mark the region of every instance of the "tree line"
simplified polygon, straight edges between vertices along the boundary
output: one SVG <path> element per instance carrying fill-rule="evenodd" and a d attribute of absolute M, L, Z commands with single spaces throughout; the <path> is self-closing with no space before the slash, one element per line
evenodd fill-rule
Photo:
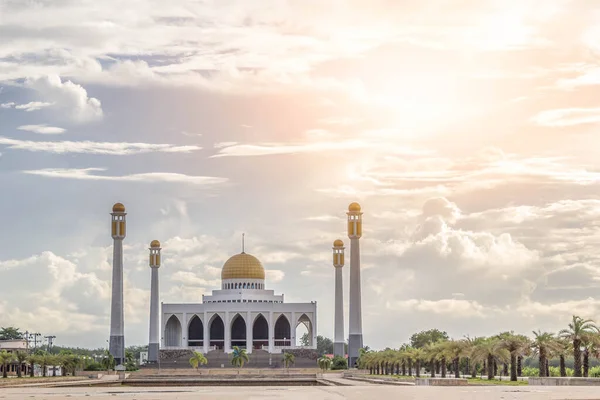
<path fill-rule="evenodd" d="M 600 358 L 600 328 L 591 320 L 574 315 L 567 328 L 556 333 L 536 331 L 530 337 L 512 332 L 504 332 L 488 337 L 467 337 L 457 340 L 449 339 L 447 333 L 435 329 L 411 335 L 410 344 L 406 344 L 397 349 L 387 349 L 380 351 L 370 351 L 362 348 L 358 362 L 358 368 L 367 369 L 373 374 L 386 374 L 409 375 L 419 377 L 423 369 L 434 377 L 439 374 L 446 378 L 449 370 L 457 378 L 463 375 L 475 377 L 479 373 L 491 380 L 500 375 L 509 376 L 512 382 L 523 376 L 524 359 L 535 357 L 538 361 L 538 376 L 543 377 L 550 376 L 550 360 L 558 360 L 559 369 L 558 373 L 562 378 L 569 375 L 566 363 L 567 358 L 573 357 L 573 375 L 577 377 L 588 377 L 590 370 L 590 358 Z"/>

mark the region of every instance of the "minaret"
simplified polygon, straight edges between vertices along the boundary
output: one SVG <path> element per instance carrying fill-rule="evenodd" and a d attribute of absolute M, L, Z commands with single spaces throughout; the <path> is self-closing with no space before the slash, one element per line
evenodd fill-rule
<path fill-rule="evenodd" d="M 124 346 L 124 314 L 123 291 L 123 240 L 126 235 L 126 214 L 124 205 L 120 203 L 116 203 L 113 207 L 112 212 L 112 227 L 111 231 L 113 240 L 113 264 L 112 287 L 111 310 L 111 317 L 109 351 L 115 360 L 115 365 L 120 365 L 124 364 L 125 349 Z"/>
<path fill-rule="evenodd" d="M 351 241 L 350 246 L 351 250 L 350 265 L 350 284 L 349 307 L 349 331 L 348 364 L 350 369 L 354 367 L 359 355 L 359 351 L 363 346 L 362 328 L 361 293 L 360 258 L 360 249 L 359 240 L 362 235 L 362 217 L 361 206 L 357 203 L 350 203 L 348 211 L 348 235 Z"/>
<path fill-rule="evenodd" d="M 153 363 L 158 362 L 159 350 L 160 327 L 159 316 L 159 281 L 158 270 L 161 264 L 161 246 L 159 240 L 153 240 L 150 245 L 149 265 L 151 269 L 151 283 L 150 306 L 149 333 L 148 362 Z"/>
<path fill-rule="evenodd" d="M 335 268 L 335 310 L 334 341 L 333 350 L 334 356 L 338 356 L 345 357 L 345 352 L 344 319 L 343 315 L 344 311 L 343 306 L 343 276 L 342 271 L 344 264 L 344 250 L 345 250 L 343 241 L 338 239 L 333 243 L 333 265 Z"/>

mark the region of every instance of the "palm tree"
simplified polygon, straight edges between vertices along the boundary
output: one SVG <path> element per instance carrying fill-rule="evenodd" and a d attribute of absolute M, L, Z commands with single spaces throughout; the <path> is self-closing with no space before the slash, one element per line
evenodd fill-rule
<path fill-rule="evenodd" d="M 14 359 L 14 354 L 4 350 L 0 352 L 0 364 L 2 364 L 3 374 L 3 378 L 7 378 L 8 368 L 8 364 L 12 362 Z"/>
<path fill-rule="evenodd" d="M 523 355 L 530 346 L 530 341 L 526 336 L 522 335 L 516 335 L 511 332 L 501 335 L 500 343 L 502 348 L 506 349 L 510 354 L 510 381 L 517 381 L 517 358 Z"/>
<path fill-rule="evenodd" d="M 208 362 L 207 358 L 201 353 L 196 351 L 194 351 L 192 356 L 189 360 L 190 365 L 197 370 L 198 370 L 199 366 L 202 365 L 206 365 Z"/>
<path fill-rule="evenodd" d="M 573 315 L 573 321 L 568 325 L 569 329 L 564 329 L 559 332 L 560 337 L 567 339 L 573 343 L 574 367 L 574 377 L 582 377 L 581 352 L 581 346 L 593 333 L 598 331 L 598 329 L 594 323 L 594 321 L 590 319 L 585 320 L 578 316 Z"/>
<path fill-rule="evenodd" d="M 288 368 L 295 363 L 295 358 L 294 354 L 287 352 L 285 352 L 283 356 L 283 361 L 285 368 Z"/>
<path fill-rule="evenodd" d="M 39 364 L 40 362 L 39 357 L 35 354 L 29 354 L 27 358 L 27 363 L 28 361 L 30 368 L 30 372 L 29 370 L 30 377 L 34 377 L 34 370 L 35 364 Z"/>
<path fill-rule="evenodd" d="M 46 353 L 43 357 L 43 363 L 45 367 L 50 366 L 52 366 L 52 376 L 55 377 L 56 375 L 56 366 L 59 365 L 61 360 L 59 356 L 54 354 Z"/>
<path fill-rule="evenodd" d="M 332 362 L 330 358 L 324 355 L 325 356 L 321 356 L 317 361 L 317 363 L 319 367 L 323 372 L 329 368 Z"/>
<path fill-rule="evenodd" d="M 106 349 L 103 357 L 101 361 L 101 366 L 102 364 L 103 368 L 109 371 L 114 368 L 115 364 L 115 360 L 108 350 L 107 351 Z"/>
<path fill-rule="evenodd" d="M 22 378 L 22 371 L 23 365 L 27 359 L 28 356 L 26 352 L 21 351 L 17 351 L 14 357 L 17 362 L 18 362 L 17 373 L 18 378 Z"/>
<path fill-rule="evenodd" d="M 597 333 L 593 333 L 588 336 L 583 344 L 585 348 L 583 356 L 583 376 L 588 378 L 589 370 L 589 358 L 590 354 L 595 355 L 593 354 L 598 354 L 600 347 L 600 337 Z"/>
<path fill-rule="evenodd" d="M 245 349 L 242 349 L 238 346 L 234 346 L 233 348 L 231 364 L 237 367 L 241 368 L 243 367 L 245 363 L 249 362 L 249 357 Z"/>
<path fill-rule="evenodd" d="M 537 354 L 539 359 L 539 376 L 543 377 L 547 376 L 547 372 L 546 363 L 552 355 L 560 352 L 562 346 L 560 342 L 555 338 L 553 334 L 546 332 L 542 332 L 538 330 L 537 332 L 533 331 L 534 339 L 531 344 L 535 354 Z"/>
<path fill-rule="evenodd" d="M 478 362 L 483 362 L 487 363 L 487 370 L 488 380 L 494 380 L 494 365 L 497 361 L 504 362 L 508 361 L 510 358 L 510 354 L 506 349 L 502 347 L 501 342 L 498 338 L 487 338 L 475 346 L 472 355 L 473 361 Z"/>
<path fill-rule="evenodd" d="M 452 361 L 452 367 L 456 378 L 460 378 L 460 371 L 459 367 L 460 363 L 460 358 L 463 354 L 467 345 L 466 341 L 460 340 L 452 340 L 445 342 L 445 350 L 447 355 Z"/>

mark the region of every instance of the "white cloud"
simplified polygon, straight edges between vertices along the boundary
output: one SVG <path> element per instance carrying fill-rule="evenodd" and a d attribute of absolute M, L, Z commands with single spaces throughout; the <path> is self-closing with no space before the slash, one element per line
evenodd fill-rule
<path fill-rule="evenodd" d="M 409 299 L 400 301 L 390 302 L 386 303 L 387 308 L 394 311 L 399 310 L 404 312 L 409 311 L 413 311 L 422 313 L 439 314 L 448 316 L 452 318 L 462 318 L 485 317 L 487 311 L 482 305 L 475 301 L 454 299 L 426 300 Z"/>
<path fill-rule="evenodd" d="M 265 270 L 266 280 L 270 282 L 279 282 L 283 280 L 285 276 L 284 272 L 280 270 Z"/>
<path fill-rule="evenodd" d="M 552 127 L 565 127 L 586 124 L 594 124 L 600 122 L 600 108 L 567 108 L 563 109 L 558 109 L 542 111 L 532 118 L 532 121 L 538 125 Z"/>
<path fill-rule="evenodd" d="M 0 137 L 0 145 L 5 145 L 8 149 L 19 150 L 25 150 L 35 152 L 44 152 L 60 154 L 72 153 L 87 154 L 122 155 L 127 155 L 157 152 L 172 153 L 188 153 L 194 151 L 201 150 L 201 147 L 192 145 L 178 146 L 169 144 L 129 143 L 107 142 L 75 141 L 57 141 L 49 142 L 20 140 Z"/>
<path fill-rule="evenodd" d="M 19 104 L 14 106 L 15 109 L 22 110 L 29 112 L 39 110 L 50 106 L 54 104 L 53 103 L 34 101 L 35 102 L 31 102 L 24 104 Z"/>
<path fill-rule="evenodd" d="M 101 119 L 103 115 L 101 103 L 98 99 L 92 97 L 88 97 L 87 91 L 82 86 L 69 81 L 63 82 L 58 75 L 49 75 L 44 77 L 34 78 L 28 78 L 25 82 L 25 86 L 36 90 L 42 98 L 51 102 L 59 108 L 64 110 L 71 119 L 76 122 L 88 122 Z"/>
<path fill-rule="evenodd" d="M 155 172 L 115 176 L 111 175 L 99 175 L 94 173 L 106 171 L 106 168 L 88 168 L 84 169 L 51 169 L 29 170 L 22 171 L 23 173 L 53 178 L 78 179 L 85 180 L 108 181 L 152 182 L 162 182 L 183 183 L 199 185 L 211 185 L 224 183 L 228 181 L 227 178 L 212 177 L 206 176 L 195 176 L 176 173 Z"/>
<path fill-rule="evenodd" d="M 45 124 L 41 124 L 39 125 L 27 125 L 19 126 L 17 129 L 31 132 L 41 134 L 61 134 L 67 131 L 63 128 L 49 126 Z"/>

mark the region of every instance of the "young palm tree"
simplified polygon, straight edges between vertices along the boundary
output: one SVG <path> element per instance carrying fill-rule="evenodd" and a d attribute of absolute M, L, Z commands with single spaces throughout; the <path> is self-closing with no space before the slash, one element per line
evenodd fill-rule
<path fill-rule="evenodd" d="M 320 369 L 324 372 L 330 367 L 331 363 L 332 362 L 330 358 L 326 356 L 321 356 L 317 361 L 317 363 Z"/>
<path fill-rule="evenodd" d="M 231 364 L 237 367 L 241 368 L 245 365 L 243 364 L 249 362 L 249 357 L 245 349 L 242 349 L 238 346 L 234 346 L 233 348 Z"/>
<path fill-rule="evenodd" d="M 193 355 L 189 360 L 190 365 L 195 369 L 198 370 L 199 366 L 202 365 L 206 365 L 208 362 L 207 358 L 201 353 L 196 351 L 194 351 Z"/>
<path fill-rule="evenodd" d="M 508 361 L 510 358 L 510 354 L 506 349 L 502 347 L 500 339 L 496 338 L 488 338 L 477 344 L 473 350 L 472 357 L 474 362 L 485 362 L 487 365 L 487 370 L 488 380 L 494 380 L 494 365 L 497 361 L 504 362 Z"/>
<path fill-rule="evenodd" d="M 510 381 L 517 381 L 517 358 L 523 355 L 530 346 L 530 341 L 526 336 L 522 335 L 516 335 L 511 332 L 501 336 L 500 343 L 501 347 L 508 351 L 510 354 Z"/>
<path fill-rule="evenodd" d="M 26 352 L 21 351 L 17 351 L 14 356 L 15 359 L 18 363 L 17 372 L 18 379 L 22 377 L 22 370 L 23 366 L 26 361 L 28 356 Z"/>
<path fill-rule="evenodd" d="M 425 352 L 424 350 L 419 348 L 414 348 L 416 349 L 412 349 L 411 354 L 412 360 L 414 361 L 415 365 L 415 375 L 416 377 L 420 377 L 421 366 L 421 362 L 426 359 Z"/>
<path fill-rule="evenodd" d="M 2 365 L 3 373 L 3 378 L 7 378 L 8 370 L 7 372 L 8 366 L 8 364 L 12 362 L 14 359 L 14 354 L 12 353 L 8 353 L 8 352 L 4 350 L 0 352 L 0 364 Z"/>
<path fill-rule="evenodd" d="M 568 325 L 569 329 L 564 329 L 559 332 L 559 336 L 572 342 L 573 346 L 574 364 L 574 377 L 582 377 L 581 352 L 581 346 L 593 333 L 599 331 L 593 320 L 588 319 L 586 320 L 578 316 L 573 315 L 573 321 Z"/>
<path fill-rule="evenodd" d="M 597 333 L 593 333 L 588 336 L 583 344 L 585 348 L 583 355 L 583 376 L 588 378 L 589 370 L 589 359 L 590 355 L 598 354 L 600 347 L 600 335 Z"/>
<path fill-rule="evenodd" d="M 106 349 L 103 357 L 101 361 L 101 366 L 102 364 L 103 368 L 109 371 L 115 367 L 115 360 L 108 350 L 107 351 Z"/>
<path fill-rule="evenodd" d="M 287 352 L 283 354 L 283 361 L 285 368 L 288 368 L 295 363 L 295 358 L 294 354 Z"/>
<path fill-rule="evenodd" d="M 543 377 L 547 376 L 547 371 L 546 364 L 548 360 L 552 355 L 560 352 L 561 348 L 561 343 L 555 338 L 553 334 L 546 332 L 542 332 L 538 330 L 537 332 L 533 331 L 534 338 L 531 344 L 535 354 L 537 354 L 539 359 L 539 376 Z"/>
<path fill-rule="evenodd" d="M 451 340 L 445 343 L 446 352 L 448 356 L 452 361 L 452 367 L 455 377 L 456 378 L 460 378 L 460 371 L 459 367 L 460 363 L 460 359 L 463 355 L 467 346 L 467 342 L 463 340 Z"/>
<path fill-rule="evenodd" d="M 34 377 L 34 371 L 35 364 L 39 364 L 40 363 L 39 358 L 36 354 L 31 354 L 27 356 L 27 361 L 29 364 L 30 369 L 29 373 L 30 377 Z"/>

